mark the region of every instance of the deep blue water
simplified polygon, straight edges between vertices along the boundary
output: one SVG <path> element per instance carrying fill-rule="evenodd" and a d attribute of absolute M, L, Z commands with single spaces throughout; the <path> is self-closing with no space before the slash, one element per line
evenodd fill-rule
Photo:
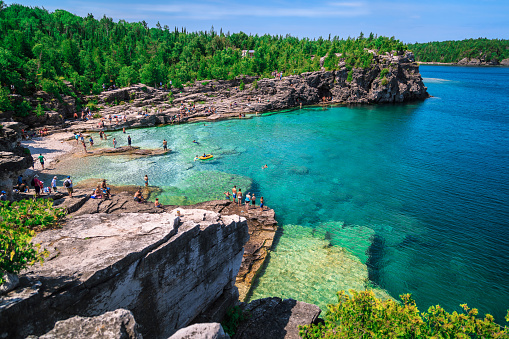
<path fill-rule="evenodd" d="M 149 175 L 151 185 L 158 185 L 166 191 L 159 197 L 164 202 L 186 201 L 190 203 L 206 198 L 219 198 L 232 183 L 242 183 L 244 189 L 264 197 L 268 206 L 275 209 L 280 227 L 291 224 L 318 229 L 325 222 L 344 223 L 344 227 L 367 227 L 375 232 L 359 256 L 368 267 L 369 279 L 395 297 L 403 293 L 412 293 L 421 311 L 437 303 L 450 311 L 459 310 L 458 305 L 464 303 L 494 315 L 501 323 L 509 306 L 509 271 L 506 266 L 509 261 L 509 87 L 509 68 L 477 68 L 434 66 L 421 66 L 420 70 L 432 98 L 412 104 L 321 108 L 310 108 L 260 116 L 247 119 L 133 130 L 129 132 L 135 145 L 149 148 L 160 146 L 162 139 L 167 139 L 174 152 L 166 156 L 146 159 L 112 158 L 86 158 L 79 164 L 92 170 L 85 175 L 77 168 L 75 174 L 78 178 L 105 177 L 115 184 L 142 184 L 144 174 Z M 213 161 L 193 162 L 194 155 L 207 152 L 216 155 Z M 117 132 L 113 135 L 122 143 L 126 136 Z M 268 293 L 277 294 L 279 286 L 270 286 Z M 332 237 L 332 245 L 342 245 L 341 241 Z M 294 270 L 307 270 L 295 265 Z M 198 139 L 199 146 L 190 142 Z"/>

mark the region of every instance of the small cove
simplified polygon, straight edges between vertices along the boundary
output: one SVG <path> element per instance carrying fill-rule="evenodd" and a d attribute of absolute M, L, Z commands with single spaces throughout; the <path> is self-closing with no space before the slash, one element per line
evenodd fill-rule
<path fill-rule="evenodd" d="M 335 300 L 334 288 L 359 288 L 358 281 L 350 282 L 350 276 L 366 277 L 394 297 L 412 292 L 421 310 L 438 303 L 450 311 L 459 309 L 460 302 L 490 313 L 500 322 L 509 306 L 508 275 L 505 264 L 509 258 L 507 221 L 509 217 L 509 159 L 507 148 L 509 143 L 508 90 L 503 86 L 509 78 L 509 69 L 421 66 L 421 72 L 432 98 L 413 104 L 322 108 L 316 107 L 262 115 L 247 119 L 128 130 L 134 145 L 144 148 L 160 148 L 165 138 L 173 153 L 147 158 L 131 158 L 127 156 L 88 157 L 63 161 L 74 179 L 105 178 L 114 185 L 142 185 L 144 175 L 148 174 L 150 184 L 164 189 L 159 198 L 164 204 L 192 204 L 204 200 L 224 198 L 223 192 L 234 185 L 263 197 L 269 207 L 274 208 L 283 233 L 280 243 L 253 293 L 253 297 L 274 296 L 291 297 L 321 305 Z M 97 146 L 110 145 L 115 136 L 121 146 L 126 144 L 127 134 L 112 132 L 107 142 L 94 137 Z M 214 153 L 214 159 L 196 163 L 193 158 L 204 153 Z M 342 266 L 340 251 L 346 251 L 351 260 L 349 266 Z M 333 271 L 347 272 L 342 281 Z"/>

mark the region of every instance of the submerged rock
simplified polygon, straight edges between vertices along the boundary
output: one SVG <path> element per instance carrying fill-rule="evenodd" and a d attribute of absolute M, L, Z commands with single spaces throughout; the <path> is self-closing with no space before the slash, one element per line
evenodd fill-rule
<path fill-rule="evenodd" d="M 269 262 L 266 270 L 255 283 L 256 288 L 250 300 L 272 296 L 283 298 L 291 298 L 318 305 L 322 309 L 328 304 L 337 302 L 336 293 L 341 290 L 363 290 L 370 288 L 367 267 L 361 260 L 345 248 L 332 245 L 331 240 L 326 238 L 325 232 L 306 227 L 294 225 L 284 225 L 283 233 L 275 250 L 271 252 Z M 389 296 L 380 290 L 379 296 L 386 298 Z"/>

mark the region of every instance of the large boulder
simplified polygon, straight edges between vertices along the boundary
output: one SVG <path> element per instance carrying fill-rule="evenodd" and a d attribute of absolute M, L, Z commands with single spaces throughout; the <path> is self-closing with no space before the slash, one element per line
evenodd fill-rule
<path fill-rule="evenodd" d="M 230 339 L 229 335 L 225 333 L 220 323 L 201 323 L 199 324 L 195 324 L 179 330 L 168 339 L 198 339 L 196 338 L 205 339 Z"/>
<path fill-rule="evenodd" d="M 30 336 L 26 339 L 117 339 L 143 339 L 142 335 L 138 332 L 138 326 L 131 312 L 124 309 L 118 309 L 96 317 L 84 317 L 76 316 L 69 319 L 57 322 L 52 330 L 41 336 Z"/>

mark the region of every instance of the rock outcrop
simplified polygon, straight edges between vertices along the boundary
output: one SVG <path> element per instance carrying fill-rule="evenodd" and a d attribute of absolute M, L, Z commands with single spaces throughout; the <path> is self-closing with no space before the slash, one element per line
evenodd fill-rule
<path fill-rule="evenodd" d="M 321 312 L 318 306 L 290 299 L 270 298 L 265 298 L 252 301 L 243 307 L 242 311 L 246 313 L 246 319 L 239 324 L 233 339 L 260 339 L 271 338 L 300 339 L 298 326 L 316 323 Z"/>
<path fill-rule="evenodd" d="M 239 298 L 234 283 L 243 255 L 243 247 L 248 239 L 248 227 L 245 219 L 238 216 L 223 216 L 214 212 L 195 209 L 180 209 L 180 217 L 176 211 L 157 213 L 95 214 L 72 217 L 62 229 L 49 230 L 41 233 L 33 240 L 51 251 L 43 266 L 33 266 L 21 274 L 19 287 L 0 298 L 0 337 L 23 338 L 30 334 L 41 335 L 52 329 L 57 321 L 77 316 L 92 317 L 123 308 L 131 311 L 140 326 L 140 332 L 147 338 L 167 338 L 179 329 L 186 326 L 217 299 L 230 301 L 221 303 L 222 307 L 228 307 Z"/>
<path fill-rule="evenodd" d="M 2 122 L 0 130 L 0 190 L 6 191 L 9 199 L 12 199 L 13 182 L 19 174 L 21 174 L 28 168 L 32 166 L 32 158 L 28 149 L 24 148 L 20 145 L 21 137 L 21 127 L 19 123 L 13 122 Z"/>
<path fill-rule="evenodd" d="M 370 51 L 373 55 L 373 61 L 369 67 L 349 69 L 341 58 L 337 70 L 333 71 L 324 70 L 279 78 L 263 79 L 252 76 L 240 76 L 233 80 L 217 80 L 197 81 L 191 86 L 178 89 L 165 90 L 139 84 L 126 88 L 118 89 L 87 97 L 90 102 L 97 102 L 98 114 L 105 117 L 113 116 L 111 123 L 107 120 L 104 129 L 115 129 L 150 126 L 179 122 L 202 120 L 215 120 L 235 117 L 242 113 L 264 112 L 292 108 L 301 105 L 314 105 L 323 103 L 324 97 L 327 104 L 361 104 L 394 103 L 426 99 L 429 95 L 420 75 L 419 67 L 410 51 L 400 55 L 383 54 L 379 55 L 374 51 Z M 69 127 L 70 131 L 97 130 L 102 128 L 96 119 L 86 122 L 75 122 Z M 178 118 L 181 109 L 191 105 L 195 106 L 194 110 Z M 126 115 L 128 121 L 114 118 Z M 241 81 L 246 86 L 243 90 L 240 85 Z"/>

